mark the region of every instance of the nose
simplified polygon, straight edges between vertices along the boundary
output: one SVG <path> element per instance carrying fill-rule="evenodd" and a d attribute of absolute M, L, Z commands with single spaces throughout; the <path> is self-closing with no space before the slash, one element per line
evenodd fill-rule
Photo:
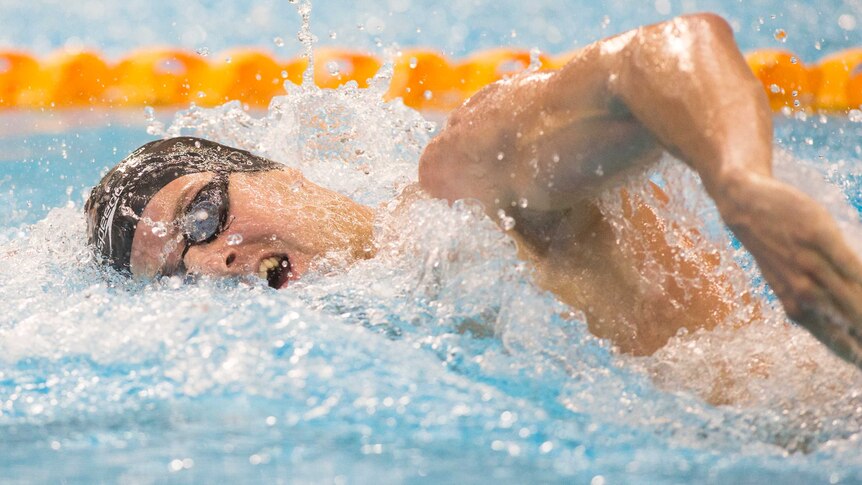
<path fill-rule="evenodd" d="M 216 276 L 237 276 L 252 272 L 239 263 L 239 253 L 237 248 L 227 246 L 220 248 L 207 245 L 201 246 L 192 246 L 186 254 L 184 261 L 186 267 L 189 273 Z"/>

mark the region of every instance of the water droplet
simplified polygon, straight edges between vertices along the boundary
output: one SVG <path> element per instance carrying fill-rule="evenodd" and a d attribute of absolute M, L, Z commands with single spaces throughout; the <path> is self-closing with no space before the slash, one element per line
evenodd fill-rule
<path fill-rule="evenodd" d="M 85 249 L 85 250 L 80 251 L 76 254 L 75 258 L 78 263 L 83 265 L 91 262 L 93 258 L 93 253 L 89 250 Z"/>
<path fill-rule="evenodd" d="M 168 232 L 166 225 L 162 222 L 157 222 L 153 224 L 153 225 L 151 230 L 152 234 L 160 238 L 165 237 Z"/>
<path fill-rule="evenodd" d="M 331 61 L 326 64 L 327 70 L 331 76 L 338 76 L 340 73 L 340 67 L 338 62 L 336 61 Z"/>
<path fill-rule="evenodd" d="M 515 222 L 514 218 L 507 216 L 506 212 L 502 208 L 497 211 L 498 218 L 499 217 L 502 228 L 507 231 L 512 230 L 515 226 Z"/>
<path fill-rule="evenodd" d="M 774 33 L 774 39 L 778 41 L 783 43 L 786 42 L 787 36 L 787 32 L 783 29 L 776 29 Z"/>
<path fill-rule="evenodd" d="M 273 43 L 278 47 L 283 47 L 285 44 L 283 37 L 277 36 L 273 38 Z"/>
<path fill-rule="evenodd" d="M 608 27 L 610 23 L 610 17 L 606 15 L 602 18 L 601 24 L 601 28 L 604 29 Z"/>
<path fill-rule="evenodd" d="M 852 15 L 848 14 L 844 14 L 839 16 L 837 22 L 840 28 L 846 31 L 851 31 L 856 29 L 857 23 L 856 18 Z"/>
<path fill-rule="evenodd" d="M 781 87 L 774 83 L 769 86 L 770 93 L 771 92 L 777 94 L 781 92 Z"/>
<path fill-rule="evenodd" d="M 230 234 L 227 238 L 227 243 L 229 246 L 233 246 L 238 245 L 243 242 L 243 236 L 240 234 Z"/>
<path fill-rule="evenodd" d="M 431 100 L 433 96 L 433 92 L 429 90 L 425 90 L 423 94 L 424 99 L 429 100 Z"/>
<path fill-rule="evenodd" d="M 409 65 L 410 69 L 414 69 L 417 67 L 418 63 L 418 59 L 415 57 L 411 57 L 409 60 Z"/>

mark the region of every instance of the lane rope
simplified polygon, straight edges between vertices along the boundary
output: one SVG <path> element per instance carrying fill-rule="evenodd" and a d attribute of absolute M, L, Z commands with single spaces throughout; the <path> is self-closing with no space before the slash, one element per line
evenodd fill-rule
<path fill-rule="evenodd" d="M 283 81 L 300 82 L 307 63 L 305 58 L 280 59 L 265 50 L 240 48 L 205 57 L 190 51 L 173 48 L 149 48 L 133 52 L 115 62 L 106 61 L 98 52 L 87 50 L 76 52 L 60 51 L 41 59 L 19 50 L 0 50 L 0 109 L 51 109 L 93 107 L 182 106 L 192 102 L 201 106 L 215 106 L 230 100 L 238 100 L 252 108 L 265 108 L 273 96 L 284 94 Z M 507 47 L 477 52 L 461 60 L 453 60 L 433 49 L 403 49 L 394 60 L 392 78 L 386 99 L 401 98 L 405 104 L 419 110 L 449 111 L 487 84 L 523 71 L 534 63 L 540 69 L 559 69 L 574 53 L 552 56 Z M 773 49 L 756 50 L 746 54 L 746 62 L 763 85 L 772 109 L 791 113 L 795 111 L 845 113 L 859 109 L 862 104 L 862 47 L 834 53 L 813 64 L 806 64 L 792 52 Z M 377 56 L 351 49 L 321 48 L 315 51 L 314 83 L 323 88 L 334 88 L 353 80 L 363 88 L 383 64 Z"/>

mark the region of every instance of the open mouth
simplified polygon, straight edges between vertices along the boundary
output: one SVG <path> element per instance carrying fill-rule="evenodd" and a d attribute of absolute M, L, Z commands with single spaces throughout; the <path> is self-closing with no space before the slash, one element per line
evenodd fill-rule
<path fill-rule="evenodd" d="M 277 289 L 281 288 L 287 281 L 291 275 L 291 267 L 288 257 L 284 255 L 267 257 L 261 261 L 258 271 L 258 276 L 267 281 L 268 286 Z"/>

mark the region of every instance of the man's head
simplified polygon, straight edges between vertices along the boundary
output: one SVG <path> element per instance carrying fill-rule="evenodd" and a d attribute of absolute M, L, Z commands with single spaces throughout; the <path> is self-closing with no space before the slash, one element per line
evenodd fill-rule
<path fill-rule="evenodd" d="M 306 270 L 313 257 L 332 251 L 347 251 L 352 257 L 368 257 L 371 250 L 371 210 L 344 197 L 309 182 L 297 171 L 247 152 L 202 139 L 183 137 L 148 143 L 134 152 L 112 169 L 92 191 L 85 206 L 89 239 L 98 258 L 121 272 L 148 277 L 189 272 L 202 274 L 227 275 L 257 274 L 267 279 L 271 286 L 280 287 Z"/>

